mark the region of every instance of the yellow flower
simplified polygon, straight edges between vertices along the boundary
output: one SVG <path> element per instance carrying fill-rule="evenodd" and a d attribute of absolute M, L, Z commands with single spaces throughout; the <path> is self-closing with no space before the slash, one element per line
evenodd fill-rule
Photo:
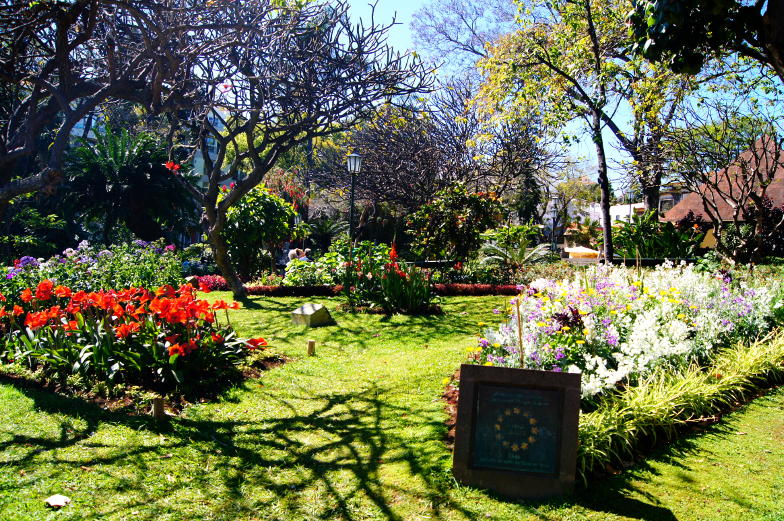
<path fill-rule="evenodd" d="M 565 331 L 569 331 L 571 329 L 570 326 L 564 326 L 561 328 Z"/>
<path fill-rule="evenodd" d="M 479 327 L 483 327 L 487 324 L 484 322 L 479 322 L 477 324 Z"/>
<path fill-rule="evenodd" d="M 544 327 L 546 326 L 545 322 L 541 321 L 539 321 L 538 323 L 537 321 L 537 326 L 540 327 Z"/>
<path fill-rule="evenodd" d="M 677 318 L 679 319 L 683 319 L 687 316 L 685 314 L 681 313 L 677 315 Z"/>
<path fill-rule="evenodd" d="M 549 302 L 550 300 L 551 299 L 547 296 L 545 296 L 540 299 L 544 302 Z"/>
<path fill-rule="evenodd" d="M 689 306 L 689 310 L 690 309 L 694 310 L 699 309 L 698 306 L 694 305 L 690 305 L 692 306 Z"/>
<path fill-rule="evenodd" d="M 585 341 L 583 340 L 577 340 L 576 343 L 579 344 L 585 344 Z"/>
<path fill-rule="evenodd" d="M 611 314 L 615 315 L 616 313 L 617 315 L 617 311 L 615 310 L 611 310 L 610 313 Z"/>
<path fill-rule="evenodd" d="M 489 361 L 488 361 L 483 364 L 485 366 L 493 366 L 493 363 Z"/>
<path fill-rule="evenodd" d="M 586 328 L 583 329 L 583 333 L 586 337 L 587 336 L 590 334 L 590 329 Z"/>
<path fill-rule="evenodd" d="M 502 346 L 498 343 L 494 343 L 492 344 L 494 348 L 499 348 Z"/>
<path fill-rule="evenodd" d="M 670 303 L 679 304 L 681 301 L 677 299 L 669 298 L 668 300 Z"/>
<path fill-rule="evenodd" d="M 442 385 L 446 386 L 447 385 L 451 382 L 451 379 L 447 377 L 442 380 Z"/>

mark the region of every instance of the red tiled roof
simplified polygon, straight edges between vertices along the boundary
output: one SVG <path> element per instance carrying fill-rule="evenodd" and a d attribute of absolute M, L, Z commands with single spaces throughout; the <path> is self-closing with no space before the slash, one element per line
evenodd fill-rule
<path fill-rule="evenodd" d="M 767 188 L 766 193 L 776 207 L 784 206 L 784 154 L 778 149 L 779 159 L 777 165 L 774 162 L 775 147 L 771 144 L 765 152 L 762 138 L 754 145 L 759 151 L 757 160 L 752 150 L 745 151 L 730 167 L 710 173 L 719 188 L 719 192 L 728 193 L 731 189 L 736 194 L 741 192 L 742 182 L 738 180 L 743 165 L 752 166 L 757 163 L 764 172 L 773 165 L 777 167 L 773 179 Z M 722 220 L 733 221 L 733 199 L 737 200 L 739 197 L 728 198 L 729 202 L 713 189 L 701 185 L 696 192 L 687 193 L 681 200 L 662 217 L 664 221 L 676 222 L 684 218 L 690 211 L 706 220 L 710 220 L 704 209 L 702 192 L 715 202 Z M 761 189 L 757 188 L 754 192 L 759 193 Z"/>

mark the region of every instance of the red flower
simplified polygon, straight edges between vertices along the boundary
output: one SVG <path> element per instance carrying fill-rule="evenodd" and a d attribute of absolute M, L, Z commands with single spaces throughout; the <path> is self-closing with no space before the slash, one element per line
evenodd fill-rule
<path fill-rule="evenodd" d="M 37 287 L 35 295 L 38 300 L 43 301 L 49 300 L 52 297 L 54 285 L 50 280 L 47 279 L 40 282 Z"/>
<path fill-rule="evenodd" d="M 248 339 L 246 342 L 249 348 L 249 349 L 253 350 L 259 347 L 263 347 L 268 345 L 267 341 L 263 338 L 259 337 L 259 338 L 252 339 Z"/>
<path fill-rule="evenodd" d="M 27 315 L 24 322 L 24 325 L 32 329 L 36 329 L 46 324 L 49 318 L 48 313 L 44 311 L 45 312 L 32 312 Z"/>
<path fill-rule="evenodd" d="M 26 288 L 21 292 L 20 297 L 22 301 L 26 303 L 30 302 L 33 298 L 32 292 L 30 288 Z"/>
<path fill-rule="evenodd" d="M 199 282 L 199 290 L 205 293 L 210 293 L 211 291 L 209 287 L 210 286 L 203 282 Z"/>
<path fill-rule="evenodd" d="M 185 352 L 181 345 L 177 344 L 172 344 L 168 349 L 169 356 L 179 355 L 181 356 L 185 356 Z"/>
<path fill-rule="evenodd" d="M 458 262 L 455 263 L 454 268 L 455 270 L 459 270 L 458 271 L 463 269 L 463 263 L 458 261 Z"/>
<path fill-rule="evenodd" d="M 224 337 L 220 335 L 213 333 L 211 335 L 212 339 L 215 344 L 220 344 L 224 342 Z"/>
<path fill-rule="evenodd" d="M 24 311 L 22 307 L 18 305 L 14 305 L 13 310 L 13 314 L 16 316 L 18 316 L 24 313 Z"/>
<path fill-rule="evenodd" d="M 396 249 L 396 245 L 393 243 L 389 253 L 389 257 L 391 261 L 395 261 L 398 257 L 398 254 Z"/>
<path fill-rule="evenodd" d="M 175 174 L 180 170 L 181 166 L 173 161 L 169 160 L 171 161 L 167 161 L 164 165 L 172 174 Z"/>

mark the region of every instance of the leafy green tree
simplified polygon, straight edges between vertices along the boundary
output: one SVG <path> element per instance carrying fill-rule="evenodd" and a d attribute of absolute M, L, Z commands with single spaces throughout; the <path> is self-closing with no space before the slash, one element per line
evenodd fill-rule
<path fill-rule="evenodd" d="M 482 245 L 481 234 L 499 222 L 503 217 L 503 207 L 495 194 L 482 192 L 476 193 L 469 192 L 463 183 L 457 183 L 452 186 L 437 192 L 433 200 L 423 206 L 408 218 L 409 233 L 413 235 L 412 250 L 426 257 L 436 257 L 448 259 L 466 259 Z"/>
<path fill-rule="evenodd" d="M 123 224 L 136 236 L 149 242 L 178 232 L 183 232 L 195 224 L 197 203 L 183 185 L 191 182 L 190 175 L 178 164 L 168 159 L 165 145 L 152 134 L 142 132 L 134 136 L 124 129 L 118 132 L 108 127 L 96 133 L 95 141 L 81 140 L 81 144 L 69 154 L 65 167 L 67 188 L 64 198 L 66 204 L 76 209 L 78 218 L 86 225 L 96 225 L 100 228 L 103 242 L 109 244 L 117 224 Z"/>
<path fill-rule="evenodd" d="M 662 65 L 650 64 L 629 54 L 630 41 L 623 15 L 625 3 L 620 0 L 537 0 L 525 3 L 519 2 L 518 30 L 500 38 L 480 65 L 485 73 L 486 79 L 476 102 L 494 118 L 515 118 L 532 113 L 541 114 L 545 127 L 554 133 L 563 132 L 566 122 L 578 122 L 592 141 L 596 152 L 598 181 L 604 195 L 601 203 L 605 221 L 609 221 L 609 206 L 612 195 L 607 174 L 606 142 L 602 131 L 608 130 L 631 159 L 628 171 L 642 186 L 646 205 L 652 209 L 658 208 L 659 191 L 666 164 L 659 153 L 668 128 L 675 124 L 676 110 L 686 96 L 698 86 L 698 79 L 674 74 Z M 608 230 L 604 247 L 612 249 Z M 624 116 L 630 112 L 634 118 L 627 124 Z M 623 104 L 629 111 L 618 111 Z"/>
<path fill-rule="evenodd" d="M 676 72 L 696 73 L 700 71 L 709 57 L 735 52 L 771 67 L 784 82 L 784 0 L 756 1 L 726 0 L 632 0 L 633 9 L 628 15 L 635 51 L 650 60 L 664 62 Z"/>
<path fill-rule="evenodd" d="M 265 268 L 274 268 L 274 252 L 277 245 L 287 239 L 298 237 L 303 228 L 295 226 L 294 220 L 297 214 L 292 204 L 273 194 L 262 184 L 253 189 L 228 211 L 226 225 L 223 232 L 223 237 L 227 244 L 230 260 L 244 280 L 250 280 Z"/>

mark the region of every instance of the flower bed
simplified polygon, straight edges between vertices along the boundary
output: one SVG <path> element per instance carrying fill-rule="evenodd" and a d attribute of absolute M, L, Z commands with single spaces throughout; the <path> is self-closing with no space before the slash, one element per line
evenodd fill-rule
<path fill-rule="evenodd" d="M 47 260 L 28 257 L 19 258 L 0 280 L 0 291 L 10 298 L 15 297 L 22 289 L 36 285 L 40 280 L 51 280 L 74 291 L 92 291 L 139 287 L 156 287 L 167 285 L 179 286 L 183 280 L 181 256 L 173 245 L 135 241 L 131 243 L 116 245 L 106 248 L 92 246 L 86 241 L 82 241 L 77 248 L 66 249 L 61 255 L 56 255 Z"/>
<path fill-rule="evenodd" d="M 696 271 L 693 267 L 664 265 L 655 270 L 636 272 L 620 268 L 593 268 L 572 281 L 538 280 L 509 304 L 509 321 L 480 335 L 478 347 L 469 348 L 469 363 L 582 373 L 582 411 L 579 428 L 578 475 L 584 483 L 597 474 L 630 465 L 647 448 L 677 435 L 685 427 L 710 424 L 726 412 L 759 393 L 761 388 L 784 380 L 784 333 L 778 332 L 753 342 L 784 320 L 784 288 L 743 270 L 734 275 L 724 270 L 712 275 Z M 445 394 L 452 423 L 459 390 L 449 378 Z"/>
<path fill-rule="evenodd" d="M 135 385 L 162 393 L 183 393 L 210 384 L 230 380 L 250 351 L 267 345 L 263 338 L 245 340 L 237 337 L 230 324 L 227 310 L 239 308 L 239 303 L 211 302 L 195 298 L 195 289 L 188 285 L 175 289 L 171 286 L 163 286 L 154 291 L 138 288 L 94 292 L 76 291 L 44 279 L 34 288 L 25 288 L 16 297 L 17 305 L 0 293 L 0 360 L 43 372 L 44 376 L 64 381 L 70 378 L 79 378 L 87 387 L 97 383 Z M 226 313 L 223 319 L 217 312 L 222 310 Z"/>
<path fill-rule="evenodd" d="M 477 296 L 500 295 L 517 295 L 519 290 L 517 285 L 492 284 L 464 284 L 452 283 L 450 284 L 433 284 L 433 292 L 439 296 Z M 279 297 L 290 296 L 304 297 L 319 296 L 339 296 L 343 290 L 343 285 L 318 285 L 314 286 L 247 286 L 248 293 L 252 295 L 275 296 Z M 215 275 L 197 277 L 197 281 L 199 285 L 214 291 L 226 291 L 231 290 L 223 277 Z"/>
<path fill-rule="evenodd" d="M 717 347 L 729 345 L 740 339 L 752 338 L 769 330 L 782 312 L 782 285 L 771 288 L 733 280 L 726 272 L 717 277 L 697 272 L 691 267 L 664 265 L 652 271 L 638 273 L 620 268 L 594 268 L 572 281 L 536 280 L 529 289 L 512 301 L 510 319 L 506 324 L 487 330 L 469 357 L 471 363 L 560 371 L 583 372 L 582 393 L 584 398 L 591 398 L 606 390 L 634 383 L 660 365 L 680 369 L 695 361 L 706 362 Z"/>

